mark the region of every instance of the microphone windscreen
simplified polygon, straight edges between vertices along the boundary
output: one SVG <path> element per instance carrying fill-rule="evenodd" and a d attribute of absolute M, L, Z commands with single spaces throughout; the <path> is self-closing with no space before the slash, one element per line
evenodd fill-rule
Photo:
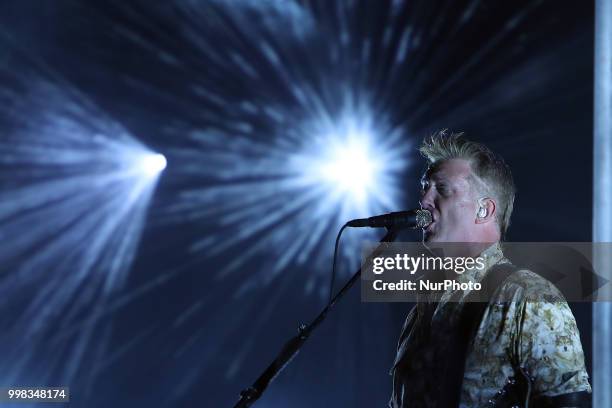
<path fill-rule="evenodd" d="M 420 210 L 416 210 L 416 219 L 417 227 L 420 228 L 425 228 L 430 224 L 432 223 L 432 216 L 430 211 L 423 209 L 418 209 Z"/>

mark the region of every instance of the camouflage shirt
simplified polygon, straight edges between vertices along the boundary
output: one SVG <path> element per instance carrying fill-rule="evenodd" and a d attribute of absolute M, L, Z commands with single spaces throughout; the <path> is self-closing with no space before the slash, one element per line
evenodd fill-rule
<path fill-rule="evenodd" d="M 512 361 L 518 361 L 534 378 L 533 396 L 552 396 L 581 391 L 591 391 L 585 366 L 582 347 L 576 323 L 568 304 L 554 285 L 538 275 L 528 270 L 519 270 L 511 275 L 494 293 L 485 311 L 472 343 L 468 346 L 461 396 L 461 407 L 484 407 L 514 373 Z M 459 294 L 459 301 L 449 301 L 454 294 L 449 291 L 443 294 L 439 302 L 421 301 L 408 313 L 398 345 L 398 349 L 393 369 L 393 393 L 388 406 L 395 408 L 404 407 L 436 407 L 440 396 L 446 391 L 440 388 L 440 378 L 448 369 L 442 356 L 459 317 L 467 291 Z M 508 262 L 498 244 L 492 246 L 480 255 L 486 257 L 485 269 L 479 270 L 469 270 L 456 278 L 462 282 L 480 282 L 492 265 Z"/>

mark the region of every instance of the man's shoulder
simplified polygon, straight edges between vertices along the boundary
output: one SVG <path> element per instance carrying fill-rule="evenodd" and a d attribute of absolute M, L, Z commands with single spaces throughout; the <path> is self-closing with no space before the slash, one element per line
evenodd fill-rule
<path fill-rule="evenodd" d="M 552 282 L 531 270 L 518 268 L 515 272 L 510 275 L 501 285 L 498 291 L 498 297 L 502 297 L 506 301 L 543 302 L 565 302 L 565 298 L 556 286 Z"/>

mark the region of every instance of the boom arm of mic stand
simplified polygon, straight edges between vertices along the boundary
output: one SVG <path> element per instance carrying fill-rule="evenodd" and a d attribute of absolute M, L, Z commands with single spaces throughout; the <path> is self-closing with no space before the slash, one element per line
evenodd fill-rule
<path fill-rule="evenodd" d="M 309 325 L 300 325 L 296 336 L 290 339 L 283 347 L 279 354 L 250 387 L 241 391 L 239 400 L 233 408 L 245 408 L 249 407 L 262 396 L 267 387 L 274 378 L 286 367 L 299 351 L 310 335 L 326 317 L 328 313 L 335 305 L 348 291 L 360 277 L 361 273 L 361 266 L 340 291 L 335 295 L 331 301 Z M 388 229 L 386 235 L 380 240 L 381 244 L 367 257 L 370 258 L 378 255 L 382 250 L 384 243 L 393 242 L 397 236 L 397 229 Z"/>

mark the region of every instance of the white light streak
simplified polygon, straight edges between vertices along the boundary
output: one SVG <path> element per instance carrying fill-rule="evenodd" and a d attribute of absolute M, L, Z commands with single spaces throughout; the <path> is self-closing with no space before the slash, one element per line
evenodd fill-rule
<path fill-rule="evenodd" d="M 0 250 L 0 263 L 4 270 L 0 284 L 0 306 L 5 316 L 12 316 L 11 326 L 0 342 L 0 347 L 13 357 L 0 364 L 6 382 L 11 384 L 56 382 L 68 384 L 78 375 L 85 381 L 94 368 L 103 361 L 109 332 L 108 322 L 100 322 L 90 317 L 103 310 L 113 295 L 123 286 L 140 240 L 148 204 L 160 171 L 165 167 L 165 157 L 150 151 L 74 89 L 66 85 L 31 74 L 15 73 L 14 84 L 27 84 L 27 94 L 7 88 L 0 91 L 0 98 L 11 103 L 0 106 L 0 118 L 12 128 L 0 142 L 0 169 L 12 178 L 3 177 L 0 205 L 0 228 L 3 244 Z M 62 328 L 80 326 L 78 331 L 63 332 Z M 58 344 L 68 344 L 69 348 L 57 351 Z"/>

